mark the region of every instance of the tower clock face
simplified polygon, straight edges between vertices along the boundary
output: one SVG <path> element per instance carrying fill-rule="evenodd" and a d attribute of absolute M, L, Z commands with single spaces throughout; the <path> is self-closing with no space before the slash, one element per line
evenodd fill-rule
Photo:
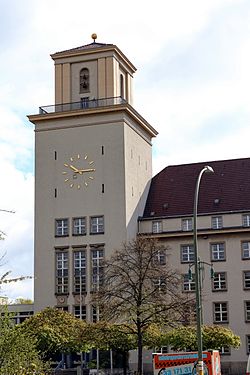
<path fill-rule="evenodd" d="M 94 161 L 86 154 L 78 154 L 75 156 L 71 156 L 68 161 L 64 162 L 64 168 L 62 173 L 64 177 L 64 181 L 70 189 L 75 189 L 79 190 L 88 187 L 90 183 L 94 180 L 94 175 L 96 170 L 95 168 Z"/>

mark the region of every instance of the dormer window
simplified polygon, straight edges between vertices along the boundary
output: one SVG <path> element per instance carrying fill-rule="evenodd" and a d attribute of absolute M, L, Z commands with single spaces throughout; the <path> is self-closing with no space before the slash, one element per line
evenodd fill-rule
<path fill-rule="evenodd" d="M 89 91 L 89 70 L 86 68 L 82 68 L 80 72 L 80 93 L 90 92 Z"/>

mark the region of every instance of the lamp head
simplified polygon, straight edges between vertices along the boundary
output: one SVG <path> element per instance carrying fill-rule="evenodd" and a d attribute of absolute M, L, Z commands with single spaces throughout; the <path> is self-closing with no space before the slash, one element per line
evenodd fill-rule
<path fill-rule="evenodd" d="M 207 165 L 207 166 L 204 167 L 205 173 L 214 173 L 214 171 L 212 167 Z"/>

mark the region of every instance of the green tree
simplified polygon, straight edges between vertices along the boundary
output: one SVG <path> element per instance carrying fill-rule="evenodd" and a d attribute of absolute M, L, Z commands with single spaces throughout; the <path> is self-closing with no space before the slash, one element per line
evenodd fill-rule
<path fill-rule="evenodd" d="M 228 328 L 220 326 L 215 325 L 211 326 L 204 325 L 202 328 L 203 350 L 213 349 L 218 350 L 224 347 L 229 347 L 238 348 L 241 344 L 240 337 L 234 334 L 232 330 Z M 197 345 L 196 326 L 183 326 L 175 329 L 171 331 L 166 334 L 162 341 L 163 345 L 170 345 L 171 349 L 179 351 L 180 350 L 186 350 L 197 351 Z"/>
<path fill-rule="evenodd" d="M 27 319 L 20 325 L 23 332 L 26 332 L 35 338 L 37 347 L 41 351 L 47 353 L 66 353 L 82 351 L 86 351 L 90 348 L 88 338 L 83 333 L 87 323 L 76 318 L 71 314 L 57 309 L 49 307 Z"/>
<path fill-rule="evenodd" d="M 46 373 L 49 369 L 48 363 L 44 362 L 36 348 L 36 344 L 35 339 L 20 331 L 18 326 L 15 326 L 7 310 L 2 310 L 0 320 L 0 375 L 33 375 L 34 373 L 42 375 Z"/>
<path fill-rule="evenodd" d="M 181 291 L 181 277 L 176 270 L 170 268 L 166 263 L 166 249 L 158 244 L 155 240 L 142 237 L 138 238 L 124 245 L 120 251 L 116 251 L 112 257 L 106 261 L 105 266 L 104 282 L 93 298 L 93 302 L 97 304 L 100 310 L 103 320 L 122 323 L 126 323 L 132 334 L 136 335 L 138 352 L 138 374 L 142 374 L 142 357 L 143 339 L 149 327 L 153 324 L 175 325 L 182 320 L 183 312 L 190 303 Z"/>

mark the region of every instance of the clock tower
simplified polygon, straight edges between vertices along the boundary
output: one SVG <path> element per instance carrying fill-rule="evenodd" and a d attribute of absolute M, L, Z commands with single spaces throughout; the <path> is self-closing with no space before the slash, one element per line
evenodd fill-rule
<path fill-rule="evenodd" d="M 124 241 L 134 238 L 137 232 L 137 218 L 142 215 L 152 174 L 151 139 L 157 135 L 156 131 L 133 107 L 133 93 L 132 84 L 135 67 L 116 45 L 110 44 L 96 43 L 96 34 L 92 34 L 93 43 L 50 55 L 55 62 L 55 105 L 39 107 L 39 114 L 30 115 L 29 119 L 35 126 L 35 283 L 34 298 L 36 312 L 48 306 L 56 306 L 90 321 L 96 321 L 98 314 L 95 307 L 90 304 L 90 294 L 102 284 L 103 259 L 109 257 L 115 249 L 119 249 Z"/>

